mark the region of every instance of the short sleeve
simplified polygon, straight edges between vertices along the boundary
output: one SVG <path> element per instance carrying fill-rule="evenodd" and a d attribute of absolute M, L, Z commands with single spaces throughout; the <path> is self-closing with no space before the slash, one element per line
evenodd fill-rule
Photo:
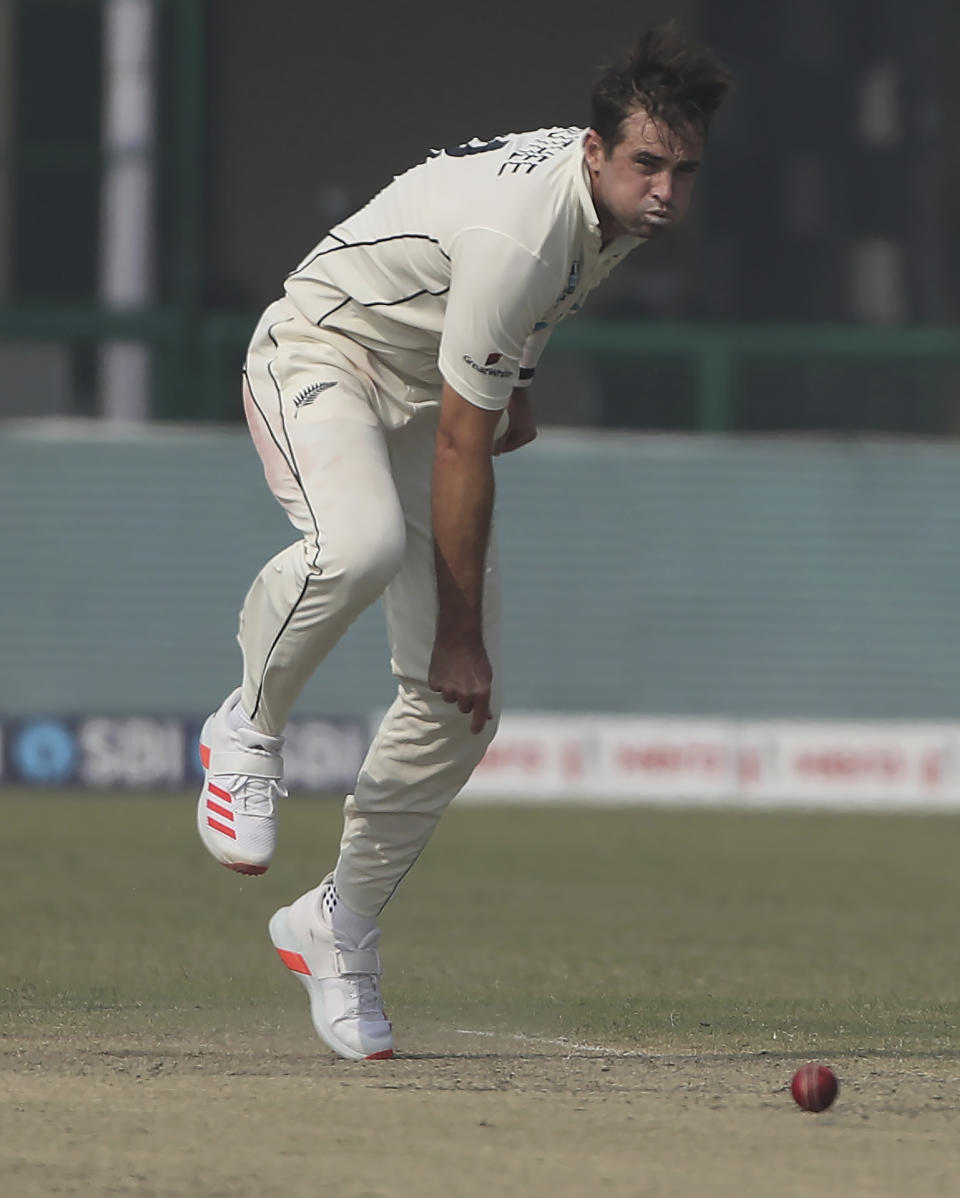
<path fill-rule="evenodd" d="M 524 388 L 529 387 L 532 382 L 536 369 L 553 329 L 552 325 L 542 324 L 538 326 L 534 326 L 534 330 L 527 339 L 520 357 L 517 386 Z"/>
<path fill-rule="evenodd" d="M 499 410 L 506 407 L 513 389 L 520 381 L 521 360 L 533 327 L 549 305 L 556 284 L 542 259 L 505 234 L 486 228 L 469 228 L 458 233 L 451 246 L 451 281 L 437 364 L 446 382 L 468 401 L 483 409 Z"/>

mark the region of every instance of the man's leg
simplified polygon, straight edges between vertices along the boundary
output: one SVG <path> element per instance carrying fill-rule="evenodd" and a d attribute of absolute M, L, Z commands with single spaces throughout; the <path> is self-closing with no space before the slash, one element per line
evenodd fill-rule
<path fill-rule="evenodd" d="M 429 690 L 427 678 L 436 621 L 436 586 L 430 506 L 431 474 L 436 423 L 428 413 L 388 437 L 393 474 L 406 525 L 404 564 L 384 592 L 394 671 L 399 681 L 398 694 L 367 755 L 353 795 L 347 798 L 339 859 L 334 873 L 273 916 L 269 935 L 282 958 L 307 989 L 315 1031 L 332 1049 L 349 1059 L 393 1056 L 393 1035 L 380 998 L 379 932 L 375 919 L 426 844 L 443 810 L 468 778 L 493 735 L 495 720 L 479 735 L 470 734 L 470 719 Z M 496 569 L 489 561 L 484 631 L 496 681 L 499 675 L 499 602 Z"/>
<path fill-rule="evenodd" d="M 494 673 L 493 707 L 495 717 L 481 734 L 470 732 L 470 718 L 429 689 L 427 681 L 437 617 L 436 580 L 430 504 L 435 418 L 426 415 L 388 436 L 395 479 L 406 519 L 406 549 L 402 567 L 387 588 L 384 598 L 392 653 L 392 668 L 399 681 L 397 696 L 381 724 L 360 771 L 354 795 L 347 796 L 342 843 L 334 877 L 338 895 L 351 910 L 371 918 L 378 915 L 425 846 L 444 810 L 468 779 L 495 734 L 500 705 L 500 609 L 499 576 L 494 545 L 489 550 L 484 598 L 484 637 Z"/>
<path fill-rule="evenodd" d="M 362 384 L 329 366 L 318 369 L 321 381 L 336 389 L 328 401 L 299 409 L 278 387 L 272 390 L 245 384 L 245 402 L 250 428 L 272 490 L 303 537 L 265 565 L 245 598 L 238 637 L 244 658 L 243 684 L 206 723 L 200 738 L 205 775 L 197 811 L 197 826 L 202 841 L 214 858 L 238 873 L 259 874 L 267 869 L 276 844 L 276 803 L 286 795 L 282 783 L 282 733 L 290 711 L 308 678 L 345 632 L 348 626 L 381 592 L 401 564 L 405 533 L 384 435 L 363 394 Z"/>
<path fill-rule="evenodd" d="M 406 532 L 382 429 L 360 393 L 348 393 L 345 376 L 326 372 L 339 379 L 336 404 L 319 402 L 302 413 L 295 407 L 282 423 L 246 386 L 245 403 L 253 439 L 262 459 L 269 485 L 304 538 L 277 555 L 263 568 L 247 594 L 241 614 L 238 638 L 244 657 L 242 704 L 254 727 L 273 736 L 281 734 L 293 705 L 309 678 L 358 615 L 378 597 L 401 566 Z"/>

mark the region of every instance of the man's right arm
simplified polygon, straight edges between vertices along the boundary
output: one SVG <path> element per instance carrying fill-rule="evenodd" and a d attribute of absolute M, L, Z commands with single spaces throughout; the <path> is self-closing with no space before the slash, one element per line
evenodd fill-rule
<path fill-rule="evenodd" d="M 472 713 L 471 730 L 480 733 L 489 717 L 492 671 L 483 640 L 482 598 L 494 493 L 493 456 L 495 429 L 511 399 L 519 371 L 519 361 L 530 332 L 556 292 L 557 281 L 538 255 L 509 235 L 487 227 L 471 226 L 460 231 L 450 242 L 451 280 L 437 364 L 444 381 L 434 463 L 432 504 L 439 611 L 428 685 L 465 713 Z M 497 448 L 525 443 L 536 433 L 529 408 Z"/>
<path fill-rule="evenodd" d="M 495 428 L 501 411 L 481 408 L 463 398 L 448 384 L 444 384 L 435 454 L 432 487 L 432 512 L 437 581 L 438 611 L 436 633 L 428 680 L 431 688 L 465 713 L 472 713 L 471 730 L 479 734 L 490 717 L 492 671 L 483 640 L 482 605 L 487 551 L 494 499 L 492 453 Z"/>

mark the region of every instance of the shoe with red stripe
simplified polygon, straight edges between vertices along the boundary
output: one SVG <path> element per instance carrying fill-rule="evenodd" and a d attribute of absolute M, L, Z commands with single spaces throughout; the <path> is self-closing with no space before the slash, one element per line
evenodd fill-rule
<path fill-rule="evenodd" d="M 227 717 L 240 700 L 240 693 L 237 689 L 204 724 L 200 738 L 200 756 L 204 771 L 204 785 L 198 800 L 197 821 L 201 841 L 216 860 L 235 872 L 247 875 L 259 875 L 265 873 L 275 850 L 277 803 L 288 794 L 283 784 L 282 737 L 268 736 L 246 726 L 233 729 Z"/>
<path fill-rule="evenodd" d="M 374 926 L 355 944 L 332 926 L 332 911 L 336 901 L 332 878 L 327 878 L 321 885 L 275 913 L 269 923 L 270 938 L 284 963 L 306 988 L 309 997 L 312 1020 L 317 1033 L 331 1049 L 342 1057 L 353 1061 L 391 1058 L 395 1055 L 392 1028 L 385 1014 L 379 989 L 380 963 L 377 947 L 381 931 Z"/>

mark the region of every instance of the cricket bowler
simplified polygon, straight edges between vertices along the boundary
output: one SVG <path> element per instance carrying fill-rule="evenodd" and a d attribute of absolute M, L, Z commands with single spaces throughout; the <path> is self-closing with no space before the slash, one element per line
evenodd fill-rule
<path fill-rule="evenodd" d="M 501 707 L 499 578 L 491 528 L 494 499 L 493 455 L 519 450 L 537 436 L 529 389 L 550 334 L 629 252 L 678 225 L 687 211 L 711 120 L 728 90 L 730 74 L 714 55 L 672 25 L 641 35 L 626 60 L 602 73 L 592 92 L 591 125 L 505 134 L 434 151 L 328 233 L 291 274 L 253 333 L 244 369 L 243 398 L 249 428 L 270 488 L 300 535 L 263 567 L 244 600 L 238 633 L 243 659 L 242 684 L 203 725 L 200 750 L 205 776 L 196 814 L 201 841 L 216 860 L 240 874 L 263 874 L 274 855 L 278 806 L 283 797 L 283 729 L 302 688 L 359 614 L 382 595 L 397 690 L 346 800 L 339 855 L 324 879 L 272 916 L 268 932 L 282 959 L 307 988 L 315 1030 L 333 1051 L 351 1060 L 391 1057 L 395 1041 L 381 1001 L 378 916 L 426 845 L 442 813 L 466 782 L 494 736 Z"/>

